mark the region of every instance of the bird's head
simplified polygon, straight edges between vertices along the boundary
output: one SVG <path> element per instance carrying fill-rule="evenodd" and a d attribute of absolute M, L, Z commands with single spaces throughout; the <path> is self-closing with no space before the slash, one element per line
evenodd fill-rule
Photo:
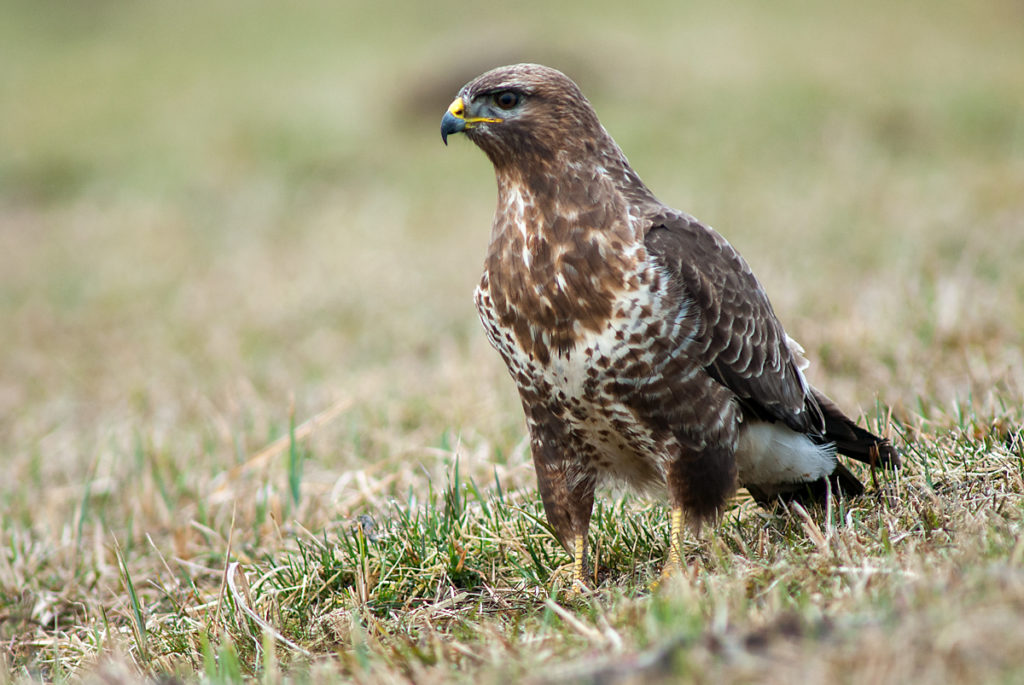
<path fill-rule="evenodd" d="M 593 109 L 576 84 L 560 71 L 536 64 L 519 64 L 498 68 L 482 74 L 465 85 L 442 118 L 441 134 L 445 144 L 449 135 L 463 132 L 488 155 L 496 166 L 538 156 L 545 158 L 566 150 L 579 141 L 599 140 L 604 134 Z"/>

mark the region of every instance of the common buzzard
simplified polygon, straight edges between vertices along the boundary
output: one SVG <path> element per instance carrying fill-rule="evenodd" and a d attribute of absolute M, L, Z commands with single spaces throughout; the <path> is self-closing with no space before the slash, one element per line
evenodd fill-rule
<path fill-rule="evenodd" d="M 740 254 L 715 230 L 659 201 L 636 174 L 575 83 L 559 71 L 532 63 L 490 70 L 464 86 L 441 120 L 442 139 L 461 131 L 488 155 L 495 168 L 498 196 L 484 272 L 474 298 L 488 338 L 502 356 L 519 389 L 531 439 L 532 455 L 546 516 L 563 546 L 573 555 L 573 581 L 583 582 L 587 539 L 596 483 L 608 476 L 643 490 L 667 488 L 671 509 L 670 567 L 680 562 L 680 539 L 684 518 L 693 526 L 717 516 L 739 484 L 759 501 L 832 491 L 860 494 L 864 487 L 837 459 L 837 452 L 875 466 L 898 466 L 899 458 L 889 442 L 857 426 L 829 399 L 804 379 L 802 348 L 785 333 L 764 290 Z"/>

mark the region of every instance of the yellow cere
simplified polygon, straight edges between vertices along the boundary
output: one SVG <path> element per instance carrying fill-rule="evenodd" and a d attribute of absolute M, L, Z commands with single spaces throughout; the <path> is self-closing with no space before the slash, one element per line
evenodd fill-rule
<path fill-rule="evenodd" d="M 448 109 L 449 113 L 458 118 L 464 120 L 467 124 L 482 123 L 502 123 L 504 119 L 491 117 L 465 117 L 466 111 L 465 104 L 462 98 L 458 96 L 451 104 Z"/>
<path fill-rule="evenodd" d="M 465 112 L 464 102 L 460 96 L 451 103 L 448 109 L 448 112 L 457 117 L 462 118 Z"/>

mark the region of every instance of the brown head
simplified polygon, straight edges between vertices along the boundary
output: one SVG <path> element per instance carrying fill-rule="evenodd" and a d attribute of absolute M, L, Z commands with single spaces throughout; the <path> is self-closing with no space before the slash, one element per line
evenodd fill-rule
<path fill-rule="evenodd" d="M 590 157 L 610 144 L 613 149 L 618 149 L 602 127 L 592 107 L 575 83 L 560 71 L 537 64 L 518 64 L 494 69 L 479 76 L 464 86 L 443 117 L 441 125 L 442 138 L 447 142 L 447 135 L 463 132 L 486 153 L 497 168 L 543 159 L 548 161 L 560 153 L 568 153 L 570 158 Z"/>

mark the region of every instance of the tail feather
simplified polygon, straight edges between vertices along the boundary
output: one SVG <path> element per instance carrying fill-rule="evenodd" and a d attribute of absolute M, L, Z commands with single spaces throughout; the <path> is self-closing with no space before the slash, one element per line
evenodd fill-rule
<path fill-rule="evenodd" d="M 901 463 L 899 455 L 888 439 L 882 438 L 859 426 L 842 412 L 834 402 L 815 388 L 811 388 L 814 397 L 823 414 L 825 422 L 824 441 L 835 443 L 838 452 L 851 458 L 876 467 L 899 467 Z"/>

